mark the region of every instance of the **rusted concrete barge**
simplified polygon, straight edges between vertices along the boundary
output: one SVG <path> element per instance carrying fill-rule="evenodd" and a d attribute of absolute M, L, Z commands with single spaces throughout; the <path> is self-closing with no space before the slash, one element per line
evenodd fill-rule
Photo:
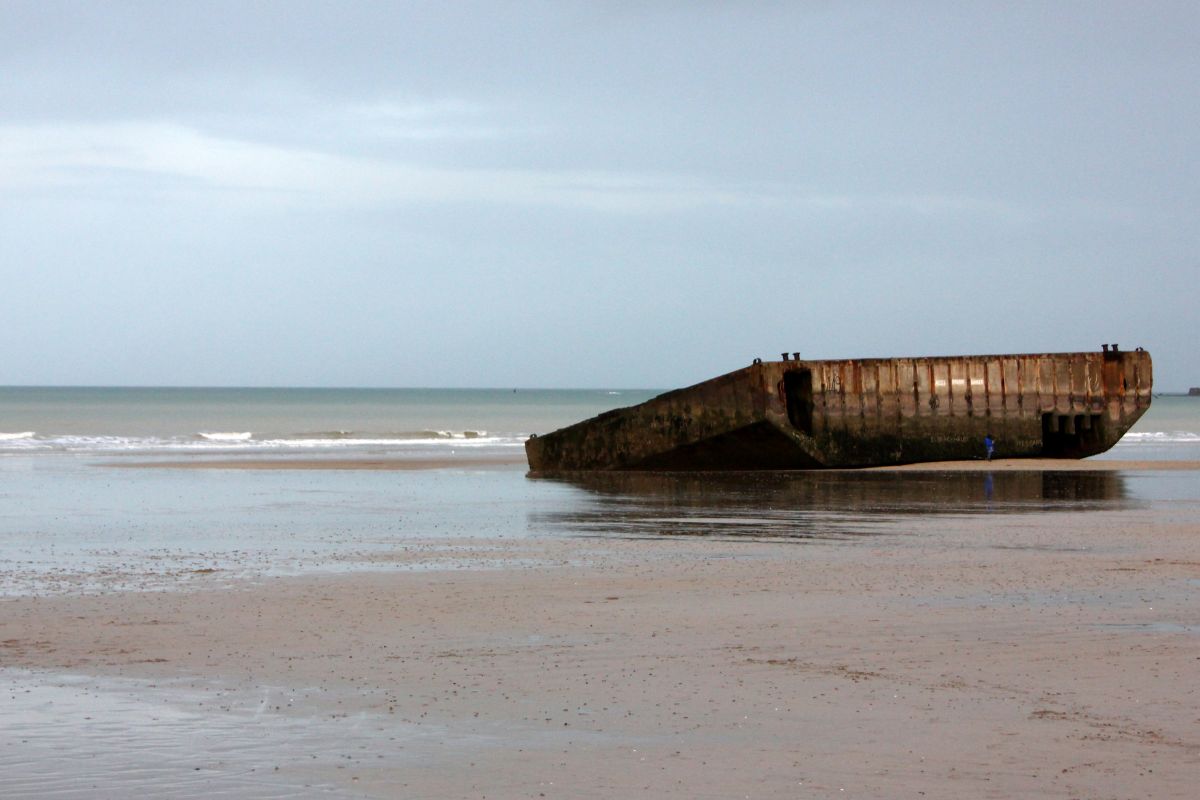
<path fill-rule="evenodd" d="M 1113 446 L 1151 404 L 1152 360 L 1146 350 L 1122 351 L 1114 344 L 1099 352 L 1042 354 L 801 361 L 798 352 L 779 361 L 761 362 L 689 387 L 672 391 L 635 406 L 615 410 L 525 442 L 528 461 L 534 474 L 586 470 L 746 470 L 839 468 L 982 458 L 986 434 L 994 437 L 996 458 L 1031 457 L 1079 458 L 1103 452 Z"/>

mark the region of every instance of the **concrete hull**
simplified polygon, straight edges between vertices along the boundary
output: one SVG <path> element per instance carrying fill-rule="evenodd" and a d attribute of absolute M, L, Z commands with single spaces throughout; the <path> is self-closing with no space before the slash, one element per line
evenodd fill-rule
<path fill-rule="evenodd" d="M 1152 363 L 1148 351 L 1107 352 L 844 360 L 760 362 L 687 388 L 672 391 L 635 406 L 615 410 L 525 442 L 530 468 L 535 474 L 587 470 L 755 470 L 840 468 L 982 458 L 984 437 L 990 433 L 996 441 L 996 458 L 1030 457 L 1081 458 L 1108 450 L 1151 405 Z"/>

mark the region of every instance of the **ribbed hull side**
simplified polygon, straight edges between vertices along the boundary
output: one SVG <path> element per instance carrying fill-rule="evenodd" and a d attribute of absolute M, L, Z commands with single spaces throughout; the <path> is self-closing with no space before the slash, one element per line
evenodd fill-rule
<path fill-rule="evenodd" d="M 528 441 L 525 446 L 532 472 L 595 470 L 729 470 L 833 468 L 981 458 L 984 437 L 990 434 L 996 442 L 996 457 L 1081 458 L 1110 449 L 1151 404 L 1152 362 L 1148 351 L 1107 352 L 844 360 L 760 362 L 699 384 L 661 395 L 637 406 L 619 409 Z"/>

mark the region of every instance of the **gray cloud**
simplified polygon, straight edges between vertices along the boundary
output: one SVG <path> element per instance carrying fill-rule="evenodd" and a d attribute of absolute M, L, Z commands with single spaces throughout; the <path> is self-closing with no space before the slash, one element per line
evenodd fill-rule
<path fill-rule="evenodd" d="M 699 379 L 785 348 L 832 356 L 1090 348 L 1114 340 L 1154 351 L 1160 388 L 1196 384 L 1200 359 L 1191 343 L 1200 179 L 1195 160 L 1198 13 L 1191 4 L 651 4 L 125 3 L 5 3 L 0 13 L 0 269 L 7 296 L 0 334 L 15 346 L 0 367 L 0 382 L 423 385 L 672 385 Z"/>

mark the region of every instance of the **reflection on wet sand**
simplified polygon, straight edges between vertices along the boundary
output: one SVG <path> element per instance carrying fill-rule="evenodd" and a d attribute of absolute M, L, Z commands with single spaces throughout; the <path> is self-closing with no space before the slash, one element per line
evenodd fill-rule
<path fill-rule="evenodd" d="M 534 526 L 600 535 L 653 536 L 691 535 L 708 536 L 745 536 L 763 539 L 838 538 L 896 532 L 893 522 L 897 516 L 1005 514 L 1117 510 L 1134 506 L 1121 475 L 1110 472 L 937 472 L 901 473 L 816 471 L 812 472 L 696 473 L 645 473 L 623 472 L 582 473 L 539 479 L 566 484 L 582 491 L 581 501 L 569 508 L 537 513 L 533 517 Z"/>

